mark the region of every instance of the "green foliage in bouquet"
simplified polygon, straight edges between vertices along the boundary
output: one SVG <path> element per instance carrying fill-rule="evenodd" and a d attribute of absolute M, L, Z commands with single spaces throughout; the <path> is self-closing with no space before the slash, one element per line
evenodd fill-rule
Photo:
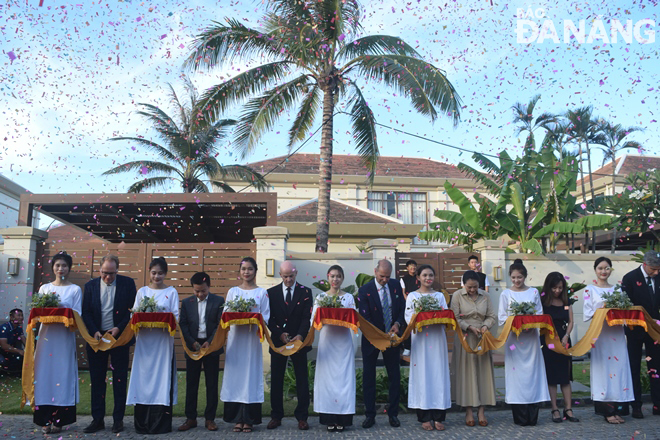
<path fill-rule="evenodd" d="M 165 309 L 158 304 L 154 297 L 143 297 L 140 302 L 137 308 L 132 309 L 131 312 L 136 313 L 152 313 L 161 312 Z"/>
<path fill-rule="evenodd" d="M 323 295 L 317 298 L 317 303 L 318 307 L 329 308 L 345 308 L 341 301 L 340 297 L 336 295 Z"/>
<path fill-rule="evenodd" d="M 415 313 L 426 312 L 431 311 L 444 310 L 437 299 L 433 296 L 428 294 L 424 294 L 418 299 L 413 300 L 413 304 Z"/>
<path fill-rule="evenodd" d="M 251 312 L 253 308 L 257 307 L 256 301 L 252 298 L 247 299 L 241 297 L 225 302 L 224 310 L 231 312 L 236 312 L 247 313 Z"/>
<path fill-rule="evenodd" d="M 509 311 L 514 315 L 536 315 L 536 305 L 532 302 L 522 302 L 512 301 L 509 306 Z"/>
<path fill-rule="evenodd" d="M 37 293 L 33 294 L 32 297 L 31 308 L 56 308 L 60 307 L 60 298 L 58 294 L 54 292 L 48 292 L 43 294 Z"/>
<path fill-rule="evenodd" d="M 634 305 L 626 294 L 621 291 L 621 286 L 617 284 L 613 292 L 611 293 L 606 293 L 602 294 L 602 298 L 603 298 L 605 302 L 604 304 L 605 308 L 624 309 L 629 309 Z"/>

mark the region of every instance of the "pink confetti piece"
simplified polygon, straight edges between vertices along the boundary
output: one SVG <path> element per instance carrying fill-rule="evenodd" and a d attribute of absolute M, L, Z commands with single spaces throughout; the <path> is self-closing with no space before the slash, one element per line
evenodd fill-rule
<path fill-rule="evenodd" d="M 513 351 L 514 349 L 515 351 L 516 347 L 515 345 L 511 345 L 510 344 L 509 349 Z"/>
<path fill-rule="evenodd" d="M 548 348 L 550 349 L 554 349 L 555 347 L 555 345 L 553 344 L 548 344 Z"/>
<path fill-rule="evenodd" d="M 17 58 L 14 52 L 13 51 L 9 51 L 7 54 L 9 58 L 11 63 L 13 64 L 13 61 Z"/>

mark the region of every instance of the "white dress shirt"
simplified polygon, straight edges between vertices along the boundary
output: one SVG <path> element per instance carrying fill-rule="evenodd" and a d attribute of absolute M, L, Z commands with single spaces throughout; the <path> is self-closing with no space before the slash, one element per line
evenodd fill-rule
<path fill-rule="evenodd" d="M 382 305 L 384 301 L 384 295 L 389 294 L 387 284 L 383 286 L 376 282 L 376 283 L 378 290 L 380 300 Z"/>
<path fill-rule="evenodd" d="M 642 266 L 641 264 L 640 268 L 644 277 L 644 282 L 647 286 L 648 285 L 648 281 L 649 275 L 645 272 L 643 264 Z M 654 277 L 651 277 L 651 282 L 654 293 L 655 291 L 655 282 Z"/>
<path fill-rule="evenodd" d="M 197 301 L 199 320 L 198 335 L 196 336 L 200 339 L 207 338 L 206 320 L 205 322 L 206 312 L 206 308 L 208 296 L 203 300 L 198 299 L 197 297 Z"/>
<path fill-rule="evenodd" d="M 291 298 L 293 299 L 295 284 L 291 287 L 289 288 L 283 283 L 282 282 L 283 298 L 283 299 L 286 304 L 287 290 L 287 289 L 291 289 Z M 288 307 L 288 304 L 287 305 Z"/>
<path fill-rule="evenodd" d="M 101 311 L 101 330 L 104 331 L 109 330 L 115 327 L 113 318 L 115 294 L 116 290 L 116 277 L 112 284 L 108 285 L 101 279 L 100 283 Z"/>

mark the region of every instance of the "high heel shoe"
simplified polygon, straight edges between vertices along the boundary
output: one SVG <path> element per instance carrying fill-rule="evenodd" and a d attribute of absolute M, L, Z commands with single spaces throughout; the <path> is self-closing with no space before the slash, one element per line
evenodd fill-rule
<path fill-rule="evenodd" d="M 564 409 L 563 412 L 563 417 L 567 420 L 571 422 L 579 422 L 579 419 L 575 417 L 574 417 L 572 409 Z M 567 412 L 568 411 L 572 412 L 571 413 L 570 417 Z"/>

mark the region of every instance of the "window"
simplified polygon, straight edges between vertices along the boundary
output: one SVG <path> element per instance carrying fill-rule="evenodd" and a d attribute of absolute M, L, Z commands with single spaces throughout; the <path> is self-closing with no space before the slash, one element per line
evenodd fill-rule
<path fill-rule="evenodd" d="M 407 224 L 418 224 L 427 225 L 427 216 L 426 193 L 387 192 L 374 192 L 370 191 L 368 194 L 368 209 L 393 217 Z"/>

